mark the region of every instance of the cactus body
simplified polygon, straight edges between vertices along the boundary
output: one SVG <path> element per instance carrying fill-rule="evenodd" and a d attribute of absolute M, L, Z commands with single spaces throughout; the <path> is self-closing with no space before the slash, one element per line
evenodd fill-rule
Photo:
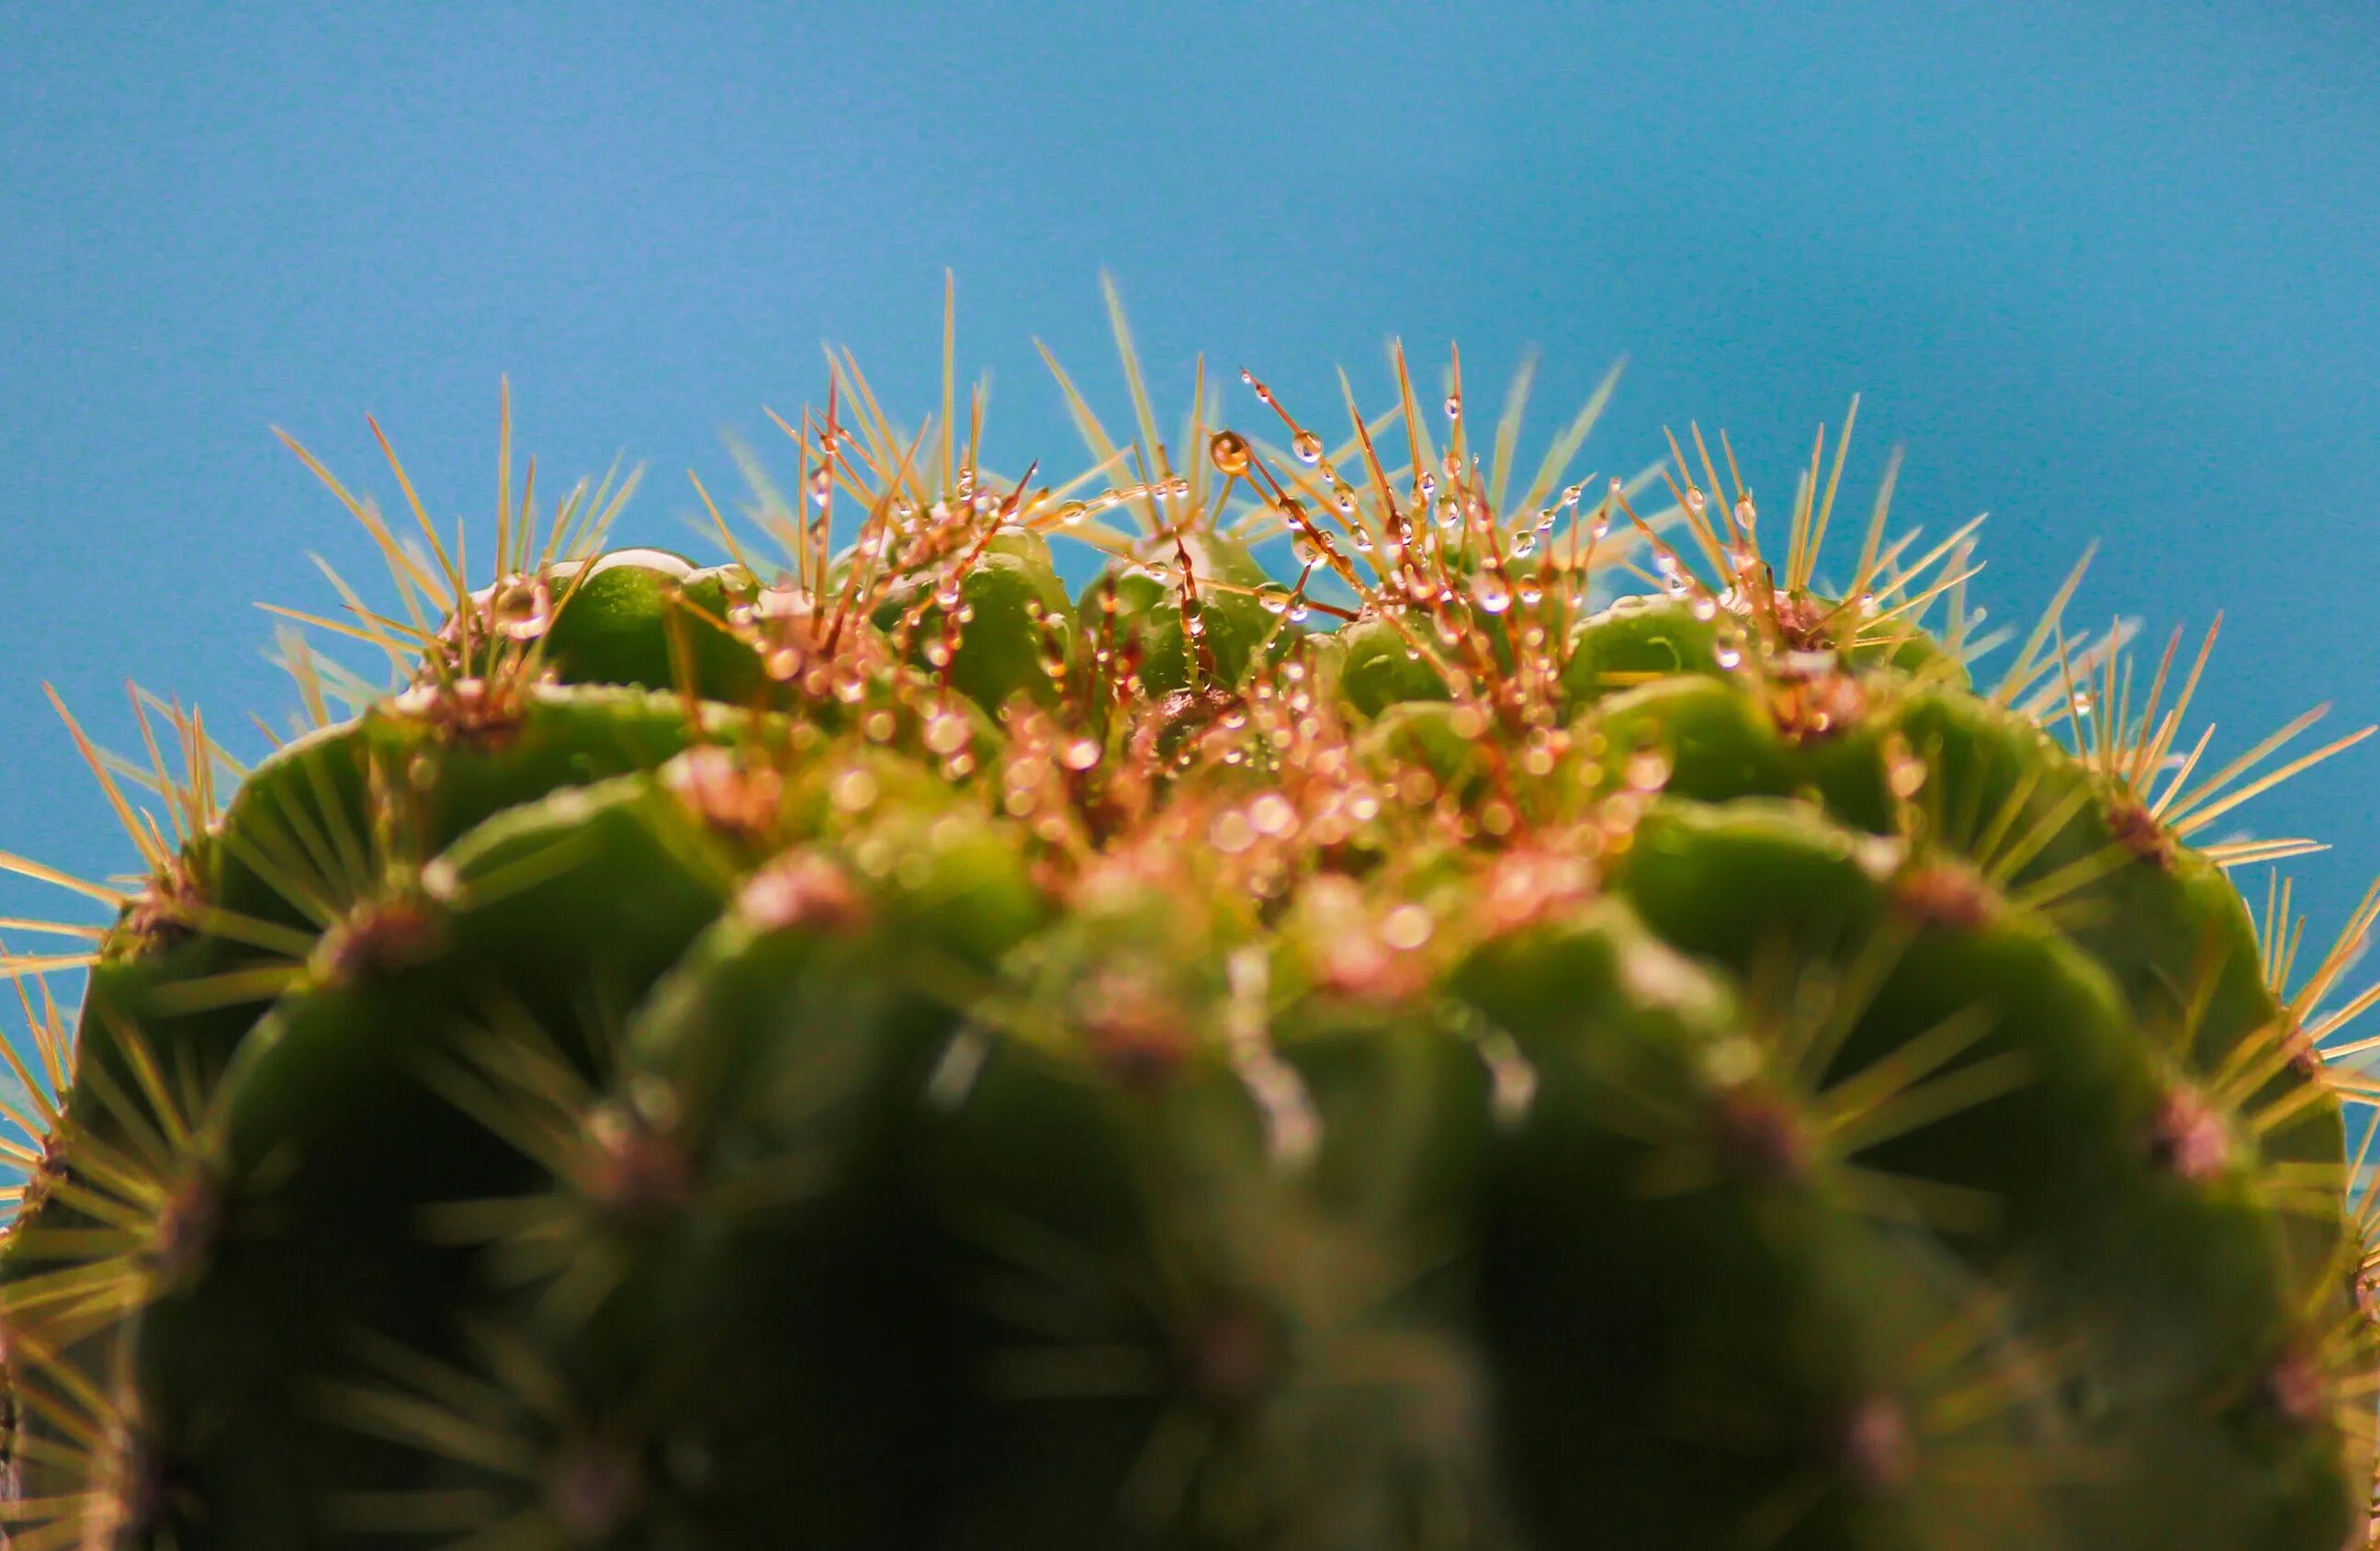
<path fill-rule="evenodd" d="M 1502 519 L 1456 424 L 1440 482 L 1383 472 L 1365 430 L 1337 461 L 1373 471 L 1362 493 L 1217 433 L 1209 462 L 1097 503 L 1143 519 L 1111 568 L 1070 596 L 1047 545 L 1085 507 L 829 423 L 819 487 L 864 497 L 856 543 L 831 554 L 828 518 L 795 524 L 785 572 L 502 541 L 506 574 L 475 594 L 455 580 L 398 689 L 276 751 L 171 849 L 94 955 L 71 1075 L 0 1266 L 9 1358 L 13 1544 L 30 1547 L 1584 1547 L 2328 1551 L 2362 1541 L 2372 1449 L 2363 1222 L 2319 986 L 2303 995 L 2180 805 L 2145 800 L 2174 736 L 2155 710 L 2091 742 L 2074 667 L 2035 639 L 1998 694 L 1971 687 L 1961 617 L 1926 632 L 1934 564 L 1872 538 L 1848 588 L 1818 590 L 1815 480 L 1782 564 L 1759 551 L 1752 506 L 1675 471 L 1699 567 L 1613 491 Z M 1624 554 L 1657 561 L 1663 591 L 1606 603 L 1590 590 Z M 1296 582 L 1270 581 L 1247 545 L 1269 521 L 1298 543 Z"/>

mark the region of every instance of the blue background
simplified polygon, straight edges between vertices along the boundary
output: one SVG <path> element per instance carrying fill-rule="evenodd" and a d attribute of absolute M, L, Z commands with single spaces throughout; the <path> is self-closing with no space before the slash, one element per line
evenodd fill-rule
<path fill-rule="evenodd" d="M 962 370 L 992 372 L 996 463 L 1079 451 L 1029 342 L 1041 336 L 1120 412 L 1097 275 L 1116 275 L 1173 422 L 1196 353 L 1269 374 L 1293 403 L 1325 405 L 1339 362 L 1378 405 L 1389 334 L 1432 359 L 1459 338 L 1481 401 L 1530 346 L 1545 353 L 1533 446 L 1621 354 L 1633 363 L 1583 466 L 1633 471 L 1655 457 L 1662 424 L 1725 426 L 1777 512 L 1814 426 L 1866 393 L 1851 487 L 1864 498 L 1891 443 L 1909 448 L 1898 514 L 1936 531 L 1990 508 L 1981 598 L 2002 622 L 2030 616 L 2089 539 L 2106 543 L 2079 613 L 2138 615 L 2153 633 L 2229 611 L 2204 702 L 2225 751 L 2325 697 L 2341 726 L 2380 718 L 2373 511 L 2380 490 L 2380 26 L 2363 5 L 2116 3 L 1463 7 L 1363 2 L 1306 6 L 520 7 L 478 5 L 10 7 L 0 38 L 0 846 L 96 873 L 132 861 L 39 693 L 46 678 L 121 746 L 123 679 L 195 698 L 235 735 L 248 711 L 289 712 L 255 599 L 326 605 L 306 553 L 374 575 L 362 537 L 267 431 L 285 424 L 358 483 L 394 500 L 362 421 L 378 413 L 441 516 L 490 510 L 499 375 L 547 482 L 627 457 L 650 469 L 623 535 L 672 543 L 694 504 L 683 470 L 734 486 L 721 434 L 823 397 L 822 338 L 851 345 L 893 405 L 922 414 L 936 393 L 942 271 L 958 274 Z M 2258 832 L 2325 834 L 2338 849 L 2296 865 L 2323 934 L 2380 865 L 2371 745 L 2256 805 Z M 56 903 L 7 883 L 0 915 Z"/>

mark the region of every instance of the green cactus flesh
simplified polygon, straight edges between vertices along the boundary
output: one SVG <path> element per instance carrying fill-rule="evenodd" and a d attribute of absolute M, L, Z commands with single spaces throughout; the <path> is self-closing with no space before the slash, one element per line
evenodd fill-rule
<path fill-rule="evenodd" d="M 1964 533 L 1921 556 L 1875 530 L 1843 586 L 1815 580 L 1833 481 L 1803 480 L 1783 557 L 1764 556 L 1750 497 L 1675 462 L 1670 512 L 1641 519 L 1625 486 L 1503 497 L 1509 435 L 1484 469 L 1456 418 L 1441 458 L 1406 390 L 1407 470 L 1386 469 L 1366 421 L 1334 460 L 1302 429 L 1288 458 L 1193 421 L 1204 459 L 1091 501 L 990 476 L 952 435 L 807 423 L 801 511 L 767 518 L 787 565 L 613 550 L 575 495 L 540 551 L 509 500 L 491 587 L 372 527 L 419 629 L 359 611 L 403 676 L 336 716 L 313 658 L 296 659 L 316 724 L 212 798 L 217 752 L 195 716 L 170 712 L 189 765 L 142 846 L 151 871 L 89 955 L 9 959 L 36 1041 L 18 1054 L 26 1181 L 0 1263 L 8 1378 L 6 1545 L 49 1547 L 1595 1547 L 1730 1551 L 2328 1551 L 2366 1544 L 2375 1356 L 2347 1020 L 2374 998 L 2333 998 L 2370 908 L 2307 976 L 2281 895 L 2258 924 L 2225 871 L 2301 847 L 2192 839 L 2258 782 L 2252 759 L 2200 778 L 2177 730 L 2189 689 L 2169 650 L 2139 695 L 2117 649 L 2036 631 L 1996 691 L 1971 688 Z M 90 978 L 73 1038 L 41 977 L 79 965 Z M 1070 589 L 1046 541 L 1064 535 L 1113 557 Z M 1274 580 L 1257 553 L 1285 530 L 1299 568 Z M 1630 559 L 1661 585 L 1610 600 Z M 834 552 L 834 494 L 862 506 Z"/>

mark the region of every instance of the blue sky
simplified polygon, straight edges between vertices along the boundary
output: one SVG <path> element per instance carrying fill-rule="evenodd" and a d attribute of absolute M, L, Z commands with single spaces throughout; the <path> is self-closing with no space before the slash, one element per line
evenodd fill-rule
<path fill-rule="evenodd" d="M 1340 363 L 1377 395 L 1389 335 L 1500 380 L 1526 348 L 1541 349 L 1539 435 L 1621 355 L 1631 366 L 1585 465 L 1634 470 L 1687 421 L 1729 428 L 1755 483 L 1783 500 L 1812 429 L 1862 390 L 1862 493 L 1894 443 L 1909 451 L 1897 511 L 1936 531 L 1990 509 L 1981 596 L 2003 620 L 2036 610 L 2087 541 L 2105 545 L 2081 612 L 2195 627 L 2228 611 L 2204 703 L 2231 750 L 2318 699 L 2342 726 L 2380 719 L 2374 511 L 2380 507 L 2380 23 L 2361 5 L 2191 4 L 1428 6 L 1367 2 L 1303 6 L 394 6 L 12 7 L 0 38 L 0 846 L 101 873 L 130 861 L 40 693 L 46 678 L 120 744 L 125 678 L 198 700 L 220 728 L 289 709 L 254 601 L 325 602 L 306 554 L 368 572 L 362 540 L 267 429 L 281 424 L 383 496 L 363 415 L 378 414 L 442 516 L 492 505 L 497 381 L 511 376 L 521 438 L 549 480 L 626 458 L 649 471 L 622 534 L 669 543 L 694 505 L 684 470 L 733 483 L 722 437 L 822 396 L 821 340 L 851 345 L 891 400 L 921 413 L 935 388 L 942 272 L 958 275 L 962 369 L 992 373 L 994 450 L 1010 466 L 1076 452 L 1032 340 L 1041 337 L 1116 404 L 1097 277 L 1112 270 L 1174 412 L 1196 352 L 1320 404 Z M 2369 746 L 2254 809 L 2260 832 L 2325 834 L 2338 849 L 2296 865 L 2321 932 L 2380 867 Z M 48 902 L 7 884 L 0 915 Z"/>

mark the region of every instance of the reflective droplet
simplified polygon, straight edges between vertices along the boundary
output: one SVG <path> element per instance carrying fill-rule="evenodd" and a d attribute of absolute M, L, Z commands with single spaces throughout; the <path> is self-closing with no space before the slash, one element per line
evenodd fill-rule
<path fill-rule="evenodd" d="M 926 721 L 923 730 L 923 741 L 929 751 L 938 754 L 950 755 L 965 747 L 971 737 L 966 717 L 954 711 L 937 712 Z"/>
<path fill-rule="evenodd" d="M 1525 556 L 1533 553 L 1536 544 L 1536 534 L 1535 531 L 1524 531 L 1514 536 L 1512 542 L 1512 553 L 1516 556 Z"/>
<path fill-rule="evenodd" d="M 1458 419 L 1462 410 L 1460 397 L 1451 393 L 1445 400 L 1444 409 L 1446 416 L 1451 420 Z"/>
<path fill-rule="evenodd" d="M 1318 435 L 1309 431 L 1300 430 L 1293 440 L 1293 448 L 1295 456 L 1303 462 L 1310 466 L 1317 464 L 1320 461 L 1324 446 Z"/>
<path fill-rule="evenodd" d="M 1214 433 L 1209 445 L 1210 457 L 1217 469 L 1227 475 L 1235 475 L 1245 472 L 1250 462 L 1250 449 L 1245 440 L 1235 432 L 1225 430 Z"/>
<path fill-rule="evenodd" d="M 1629 756 L 1623 770 L 1623 780 L 1632 790 L 1647 793 L 1658 791 L 1670 778 L 1671 765 L 1668 753 L 1658 746 L 1649 745 L 1638 750 Z"/>
<path fill-rule="evenodd" d="M 1382 919 L 1379 930 L 1381 940 L 1390 947 L 1408 951 L 1423 946 L 1432 934 L 1435 923 L 1430 912 L 1422 905 L 1409 902 L 1394 908 Z"/>
<path fill-rule="evenodd" d="M 1491 615 L 1500 615 L 1510 607 L 1512 600 L 1511 588 L 1500 574 L 1492 570 L 1485 570 L 1474 579 L 1472 589 L 1474 600 L 1481 610 Z"/>

